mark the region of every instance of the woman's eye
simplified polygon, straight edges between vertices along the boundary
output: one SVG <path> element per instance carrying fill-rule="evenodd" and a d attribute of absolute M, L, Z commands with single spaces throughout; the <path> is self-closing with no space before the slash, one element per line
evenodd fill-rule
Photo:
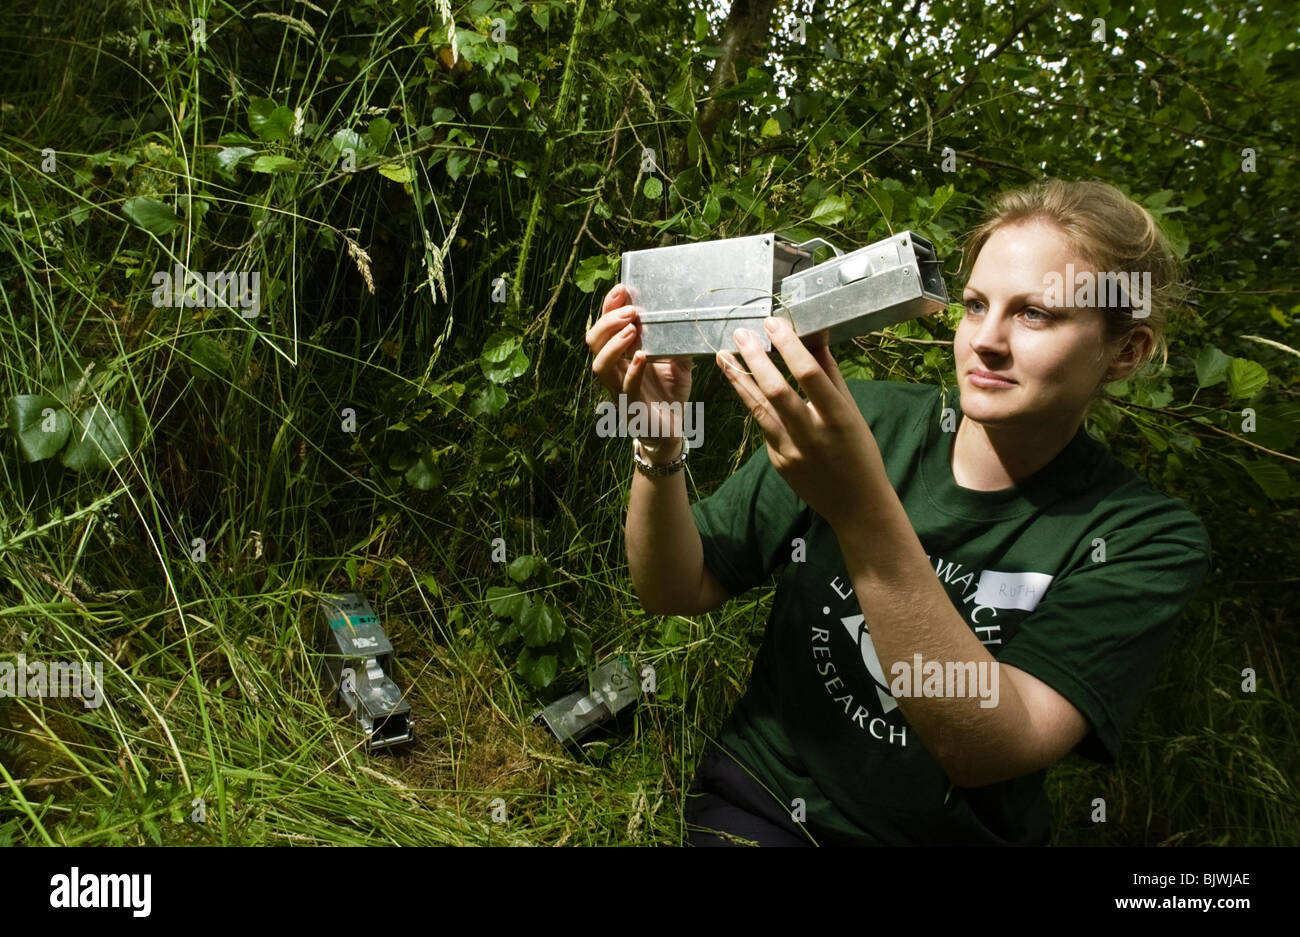
<path fill-rule="evenodd" d="M 979 314 L 979 310 L 971 308 L 977 306 L 982 308 L 984 304 L 980 301 L 975 299 L 968 299 L 964 301 L 964 306 L 967 312 Z"/>
<path fill-rule="evenodd" d="M 1027 307 L 1026 312 L 1028 314 L 1036 314 L 1032 317 L 1034 321 L 1050 321 L 1053 317 L 1045 311 L 1036 307 Z"/>

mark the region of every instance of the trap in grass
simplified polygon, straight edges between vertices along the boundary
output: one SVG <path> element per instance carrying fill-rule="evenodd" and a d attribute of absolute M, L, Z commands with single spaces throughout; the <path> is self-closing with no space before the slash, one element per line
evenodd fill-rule
<path fill-rule="evenodd" d="M 799 337 L 834 343 L 946 308 L 948 295 L 933 244 L 911 231 L 905 231 L 846 254 L 820 238 L 797 244 L 779 235 L 767 234 L 628 252 L 623 254 L 620 278 L 641 321 L 641 347 L 648 357 L 711 355 L 721 350 L 736 352 L 733 331 L 741 326 L 755 333 L 766 351 L 772 350 L 763 321 L 774 314 L 788 320 Z M 818 244 L 830 247 L 836 256 L 814 265 L 813 251 Z"/>
<path fill-rule="evenodd" d="M 547 727 L 563 744 L 574 745 L 601 730 L 611 730 L 616 727 L 620 714 L 629 714 L 639 697 L 640 687 L 628 656 L 621 656 L 602 665 L 591 672 L 588 681 L 588 688 L 570 693 L 534 714 L 533 721 Z"/>
<path fill-rule="evenodd" d="M 412 709 L 388 674 L 393 662 L 393 647 L 366 599 L 358 593 L 319 596 L 317 628 L 326 682 L 339 701 L 350 710 L 365 735 L 365 746 L 368 753 L 409 742 L 413 737 Z"/>

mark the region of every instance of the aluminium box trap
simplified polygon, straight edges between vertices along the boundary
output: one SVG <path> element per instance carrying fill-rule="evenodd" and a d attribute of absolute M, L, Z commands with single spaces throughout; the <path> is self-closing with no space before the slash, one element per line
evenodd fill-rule
<path fill-rule="evenodd" d="M 733 330 L 743 326 L 754 332 L 768 352 L 772 348 L 762 323 L 770 314 L 785 317 L 801 338 L 825 332 L 830 344 L 946 308 L 949 299 L 933 244 L 911 231 L 905 231 L 846 254 L 820 238 L 796 244 L 780 235 L 766 234 L 624 253 L 621 276 L 642 323 L 641 347 L 649 357 L 695 356 L 735 350 Z M 813 264 L 812 248 L 819 243 L 832 248 L 836 256 L 820 264 Z"/>
<path fill-rule="evenodd" d="M 388 675 L 392 667 L 393 647 L 366 599 L 357 593 L 318 596 L 318 640 L 323 649 L 323 667 L 328 685 L 351 711 L 365 734 L 367 752 L 392 747 L 409 741 L 414 737 L 410 706 L 397 686 Z"/>
<path fill-rule="evenodd" d="M 533 722 L 546 725 L 561 742 L 574 745 L 602 726 L 614 720 L 638 700 L 640 685 L 634 673 L 630 659 L 625 655 L 607 662 L 590 672 L 587 691 L 576 691 L 565 696 L 534 714 Z"/>

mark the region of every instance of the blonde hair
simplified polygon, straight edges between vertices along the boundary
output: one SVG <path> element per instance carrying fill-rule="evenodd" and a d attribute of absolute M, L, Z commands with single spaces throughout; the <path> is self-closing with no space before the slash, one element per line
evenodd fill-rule
<path fill-rule="evenodd" d="M 1138 319 L 1126 305 L 1108 306 L 1102 309 L 1106 343 L 1118 342 L 1143 326 L 1150 329 L 1155 339 L 1133 373 L 1161 355 L 1161 368 L 1168 362 L 1168 348 L 1164 333 L 1169 311 L 1182 302 L 1184 294 L 1177 258 L 1169 241 L 1149 211 L 1111 185 L 1097 181 L 1066 181 L 1050 179 L 998 194 L 984 219 L 969 235 L 962 254 L 962 274 L 968 278 L 980 251 L 994 232 L 1004 226 L 1040 220 L 1057 227 L 1073 251 L 1100 272 L 1150 273 L 1151 286 L 1146 316 Z"/>

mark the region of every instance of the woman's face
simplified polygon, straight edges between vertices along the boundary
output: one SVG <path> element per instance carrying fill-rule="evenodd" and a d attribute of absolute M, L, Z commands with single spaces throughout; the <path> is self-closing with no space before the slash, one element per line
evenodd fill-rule
<path fill-rule="evenodd" d="M 991 235 L 979 253 L 963 295 L 965 314 L 955 334 L 954 354 L 963 414 L 979 422 L 1004 426 L 1018 426 L 1030 432 L 1060 423 L 1076 428 L 1091 397 L 1111 364 L 1114 348 L 1103 354 L 1102 312 L 1095 308 L 1073 308 L 1071 283 L 1064 280 L 1068 262 L 1079 272 L 1093 268 L 1070 250 L 1060 232 L 1051 224 L 1035 221 L 1001 227 Z M 1044 301 L 1048 274 L 1055 271 L 1063 278 L 1066 305 L 1049 307 Z M 990 372 L 1003 380 L 980 378 L 980 372 Z"/>

